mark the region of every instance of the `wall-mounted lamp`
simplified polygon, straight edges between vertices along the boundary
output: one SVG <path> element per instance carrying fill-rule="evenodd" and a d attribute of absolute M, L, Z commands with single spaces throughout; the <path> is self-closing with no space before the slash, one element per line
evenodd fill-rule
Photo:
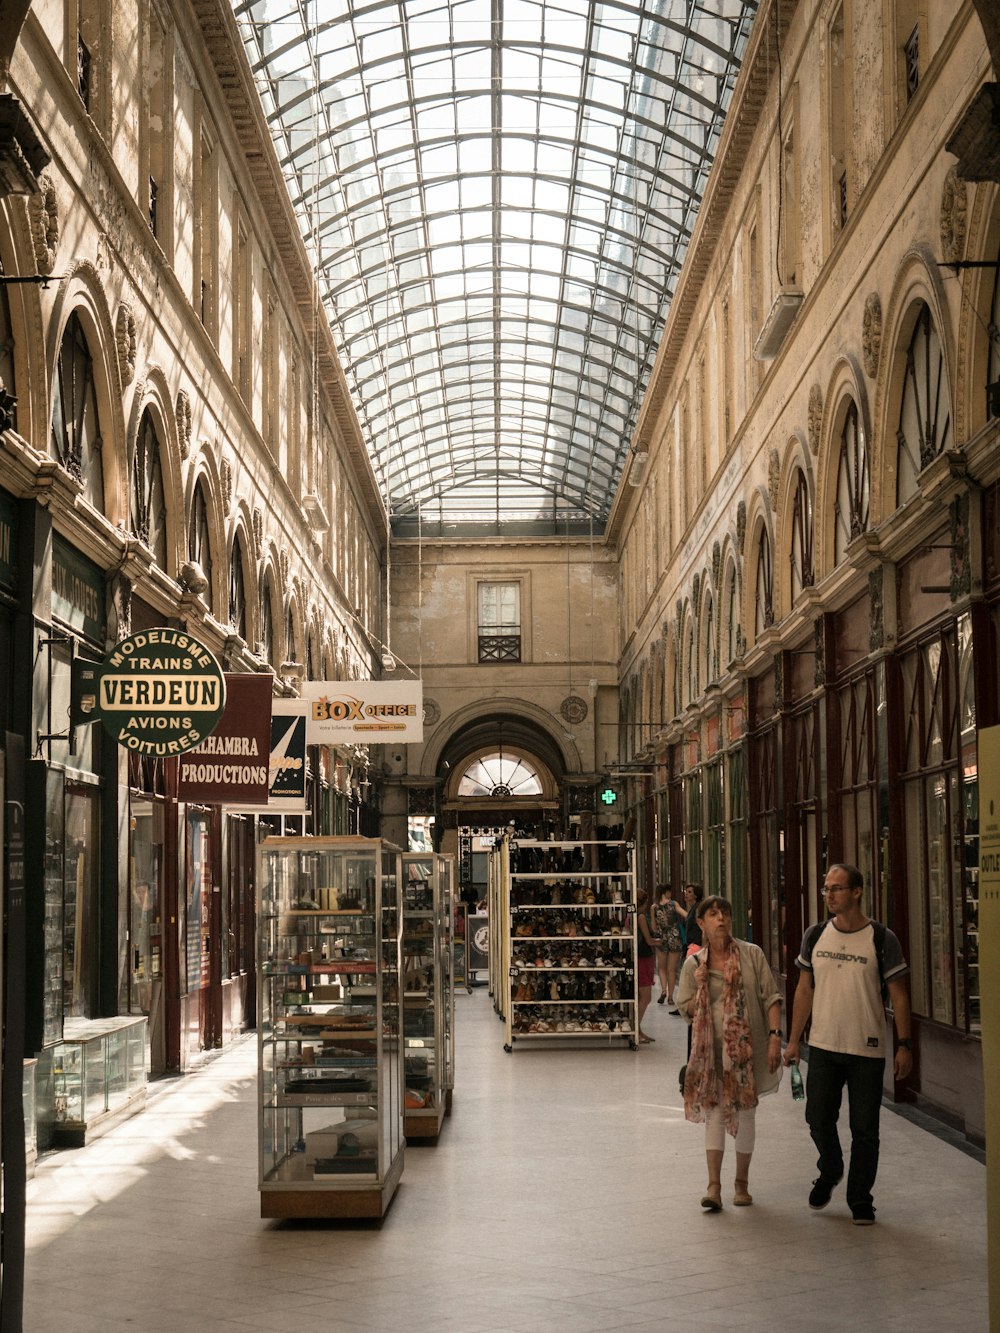
<path fill-rule="evenodd" d="M 386 649 L 381 653 L 381 664 L 384 670 L 388 672 L 394 671 L 397 665 L 396 660 L 390 650 Z"/>
<path fill-rule="evenodd" d="M 197 595 L 201 595 L 209 588 L 209 581 L 199 563 L 195 561 L 187 561 L 182 564 L 179 571 L 179 582 L 185 591 Z"/>

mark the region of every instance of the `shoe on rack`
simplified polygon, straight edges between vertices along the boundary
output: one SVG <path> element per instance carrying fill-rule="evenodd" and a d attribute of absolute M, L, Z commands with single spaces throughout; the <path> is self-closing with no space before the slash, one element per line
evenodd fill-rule
<path fill-rule="evenodd" d="M 842 1177 L 832 1182 L 821 1177 L 815 1180 L 809 1195 L 808 1202 L 811 1209 L 818 1211 L 823 1209 L 829 1204 L 834 1189 Z"/>
<path fill-rule="evenodd" d="M 870 1203 L 860 1203 L 852 1206 L 852 1221 L 855 1226 L 870 1226 L 875 1224 L 875 1211 L 874 1206 Z"/>

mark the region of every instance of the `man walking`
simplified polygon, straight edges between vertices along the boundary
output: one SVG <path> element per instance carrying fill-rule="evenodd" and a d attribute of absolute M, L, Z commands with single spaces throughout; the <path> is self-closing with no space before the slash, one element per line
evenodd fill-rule
<path fill-rule="evenodd" d="M 886 1052 L 883 982 L 891 999 L 898 1042 L 894 1063 L 895 1078 L 902 1081 L 912 1069 L 909 992 L 905 978 L 909 971 L 898 939 L 889 929 L 867 917 L 860 906 L 865 884 L 860 870 L 851 864 L 832 864 L 825 878 L 824 888 L 830 919 L 810 927 L 804 935 L 797 962 L 800 971 L 784 1063 L 798 1062 L 801 1036 L 811 1015 L 807 1088 L 806 1117 L 818 1154 L 819 1173 L 808 1198 L 813 1210 L 825 1208 L 843 1175 L 844 1161 L 837 1125 L 843 1090 L 847 1088 L 852 1143 L 846 1198 L 856 1225 L 872 1225 L 876 1219 L 871 1191 L 877 1174 L 879 1150 L 879 1121 Z"/>

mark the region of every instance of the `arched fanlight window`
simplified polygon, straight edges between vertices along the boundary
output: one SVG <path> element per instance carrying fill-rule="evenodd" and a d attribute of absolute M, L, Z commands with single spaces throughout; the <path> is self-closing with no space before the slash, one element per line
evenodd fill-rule
<path fill-rule="evenodd" d="M 147 409 L 142 416 L 136 441 L 131 474 L 130 507 L 130 523 L 132 531 L 150 550 L 161 569 L 166 567 L 167 549 L 166 508 L 159 442 L 151 414 Z"/>
<path fill-rule="evenodd" d="M 543 789 L 536 769 L 523 757 L 506 753 L 499 749 L 481 756 L 469 764 L 459 781 L 457 796 L 462 797 L 498 797 L 540 795 Z"/>
<path fill-rule="evenodd" d="M 991 420 L 1000 417 L 1000 252 L 998 252 L 996 274 L 994 282 L 992 303 L 988 326 L 987 400 L 987 415 Z"/>
<path fill-rule="evenodd" d="M 952 443 L 950 393 L 941 344 L 927 305 L 922 303 L 907 352 L 897 440 L 897 505 L 903 504 L 916 493 L 919 473 L 944 450 L 950 448 Z"/>
<path fill-rule="evenodd" d="M 192 503 L 188 531 L 188 547 L 189 559 L 199 566 L 207 581 L 207 587 L 203 595 L 211 611 L 212 607 L 213 568 L 207 503 L 203 487 L 200 483 L 195 487 Z"/>
<path fill-rule="evenodd" d="M 287 660 L 297 662 L 295 633 L 294 620 L 294 609 L 293 604 L 290 600 L 286 609 L 284 632 L 285 650 L 287 656 Z"/>
<path fill-rule="evenodd" d="M 774 623 L 773 594 L 773 578 L 770 542 L 766 528 L 762 526 L 758 543 L 756 578 L 755 617 L 755 632 L 758 637 Z"/>
<path fill-rule="evenodd" d="M 82 483 L 84 496 L 88 502 L 103 513 L 104 497 L 102 447 L 92 360 L 83 327 L 75 313 L 68 319 L 60 347 L 53 390 L 53 410 L 50 448 L 53 456 L 70 474 Z"/>
<path fill-rule="evenodd" d="M 706 684 L 710 684 L 716 679 L 717 673 L 716 665 L 717 657 L 715 611 L 713 598 L 709 596 L 706 600 L 703 614 L 706 622 L 705 661 L 704 675 Z"/>
<path fill-rule="evenodd" d="M 0 284 L 0 429 L 17 429 L 17 415 L 14 352 L 14 340 L 9 307 L 5 284 Z"/>
<path fill-rule="evenodd" d="M 275 651 L 275 639 L 272 600 L 271 582 L 268 576 L 263 582 L 261 589 L 260 604 L 260 640 L 261 654 L 266 662 L 272 666 L 277 666 Z"/>
<path fill-rule="evenodd" d="M 870 504 L 870 478 L 867 442 L 861 427 L 856 404 L 850 400 L 844 419 L 844 423 L 841 431 L 835 512 L 834 543 L 834 562 L 838 565 L 843 561 L 848 544 L 868 528 Z"/>
<path fill-rule="evenodd" d="M 229 575 L 229 601 L 228 614 L 229 622 L 243 640 L 247 642 L 247 624 L 243 546 L 241 536 L 237 532 L 233 542 L 230 560 Z"/>
<path fill-rule="evenodd" d="M 694 702 L 698 695 L 697 646 L 693 616 L 689 620 L 686 637 L 685 652 L 685 680 L 688 704 Z"/>
<path fill-rule="evenodd" d="M 805 474 L 799 469 L 793 502 L 791 540 L 789 553 L 791 576 L 791 605 L 795 605 L 804 588 L 813 586 L 815 580 L 813 554 L 813 531 L 812 508 Z"/>

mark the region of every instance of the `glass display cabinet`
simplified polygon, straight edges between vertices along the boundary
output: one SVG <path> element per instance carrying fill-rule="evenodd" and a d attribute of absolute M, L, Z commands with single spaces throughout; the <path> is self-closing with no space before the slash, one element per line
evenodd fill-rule
<path fill-rule="evenodd" d="M 143 1015 L 131 1019 L 119 1017 L 105 1019 L 66 1021 L 62 1040 L 50 1048 L 53 1108 L 52 1142 L 57 1147 L 79 1147 L 142 1108 L 145 1102 L 147 1077 L 147 1019 Z"/>
<path fill-rule="evenodd" d="M 403 1168 L 403 1055 L 400 1006 L 401 852 L 389 842 L 359 837 L 269 837 L 258 847 L 259 925 L 259 1184 L 262 1218 L 382 1217 L 391 1200 Z"/>
<path fill-rule="evenodd" d="M 451 1102 L 454 1079 L 453 1029 L 454 1025 L 454 997 L 452 939 L 452 859 L 435 853 L 415 852 L 403 854 L 403 923 L 402 950 L 405 1132 L 407 1140 L 436 1140 Z"/>

